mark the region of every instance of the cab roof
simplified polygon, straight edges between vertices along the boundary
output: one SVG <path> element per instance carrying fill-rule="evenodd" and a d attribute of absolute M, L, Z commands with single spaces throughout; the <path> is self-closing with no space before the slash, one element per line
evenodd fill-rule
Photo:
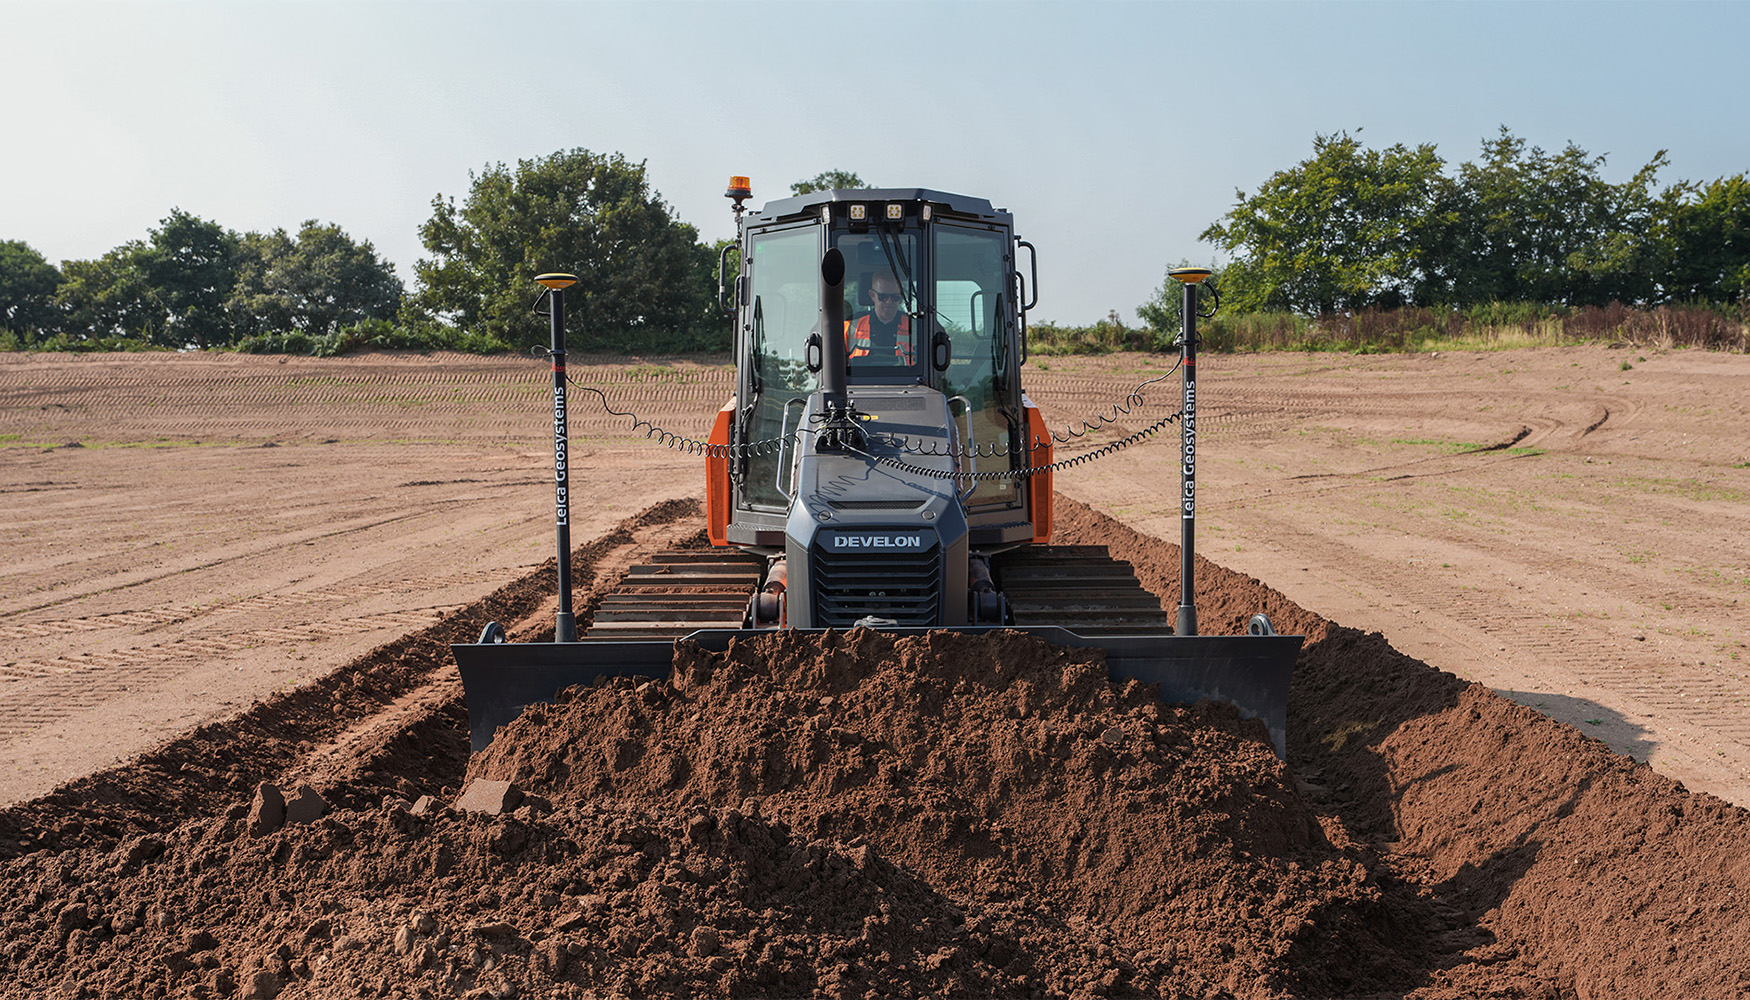
<path fill-rule="evenodd" d="M 832 189 L 770 201 L 748 220 L 753 224 L 776 221 L 814 212 L 823 204 L 862 202 L 878 203 L 909 202 L 931 204 L 955 216 L 1008 225 L 1013 223 L 1008 211 L 994 208 L 989 200 L 929 189 L 915 188 L 861 188 L 857 189 Z"/>

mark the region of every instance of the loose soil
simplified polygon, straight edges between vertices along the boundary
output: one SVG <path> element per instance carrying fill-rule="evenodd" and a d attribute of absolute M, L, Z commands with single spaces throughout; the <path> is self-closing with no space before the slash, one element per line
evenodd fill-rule
<path fill-rule="evenodd" d="M 1323 521 L 1303 519 L 1311 553 L 1263 575 L 1199 561 L 1200 617 L 1207 632 L 1237 629 L 1260 609 L 1307 638 L 1290 703 L 1288 762 L 1277 761 L 1257 726 L 1214 706 L 1162 707 L 1145 688 L 1109 684 L 1098 658 L 1016 638 L 892 640 L 857 630 L 814 642 L 772 636 L 715 656 L 693 648 L 671 680 L 617 682 L 575 692 L 507 729 L 470 765 L 448 642 L 470 640 L 488 618 L 513 623 L 513 635 L 550 634 L 552 565 L 494 543 L 510 492 L 539 494 L 541 480 L 511 467 L 539 452 L 510 442 L 491 444 L 484 370 L 446 372 L 454 401 L 429 388 L 448 360 L 377 359 L 389 392 L 327 371 L 326 392 L 369 445 L 282 442 L 286 503 L 233 507 L 219 474 L 264 472 L 248 419 L 220 402 L 272 360 L 167 359 L 195 367 L 132 384 L 134 399 L 171 398 L 174 430 L 207 426 L 206 441 L 154 449 L 9 445 L 6 488 L 32 497 L 10 508 L 3 641 L 32 652 L 4 668 L 45 715 L 12 746 L 48 747 L 44 729 L 128 760 L 67 775 L 70 760 L 44 750 L 53 791 L 31 791 L 0 812 L 0 996 L 1190 995 L 1460 997 L 1750 996 L 1750 814 L 1705 792 L 1694 792 L 1595 736 L 1437 667 L 1413 646 L 1464 633 L 1462 616 L 1405 639 L 1343 625 L 1295 598 L 1322 559 L 1344 551 L 1326 527 L 1423 479 L 1464 484 L 1553 452 L 1424 454 L 1412 473 L 1332 472 Z M 652 550 L 697 542 L 697 501 L 613 510 L 643 485 L 695 477 L 694 459 L 650 471 L 627 440 L 605 434 L 597 452 L 616 483 L 580 512 L 574 561 L 584 615 L 621 570 Z M 1108 545 L 1156 593 L 1177 594 L 1179 556 L 1158 511 L 1102 502 L 1121 519 L 1075 501 L 1079 470 L 1061 476 L 1057 541 Z M 1681 598 L 1698 578 L 1694 567 L 1735 558 L 1732 445 L 1704 436 L 1677 486 L 1654 479 L 1630 499 L 1692 515 L 1723 512 L 1712 550 L 1695 540 L 1679 550 L 1692 563 L 1654 580 Z M 718 389 L 708 365 L 614 369 L 652 413 L 688 411 Z M 425 483 L 391 457 L 411 448 L 436 482 L 445 455 L 483 467 L 473 498 L 374 521 Z M 262 780 L 317 789 L 332 808 L 321 819 L 251 832 L 251 800 Z M 417 605 L 425 618 L 321 635 L 336 607 L 407 604 L 421 580 L 454 596 Z M 512 813 L 490 816 L 448 808 L 468 779 L 511 778 L 530 797 Z M 1614 698 L 1708 677 L 1729 694 L 1732 667 L 1605 665 L 1642 685 Z M 1094 364 L 1035 380 L 1072 401 L 1153 361 Z M 81 398 L 55 366 L 7 370 L 9 416 L 23 398 Z M 181 706 L 219 677 L 234 704 L 192 698 L 197 724 L 114 725 L 139 703 Z M 1382 555 L 1349 569 L 1383 588 L 1442 579 L 1425 566 L 1400 570 Z M 1514 516 L 1574 526 L 1555 477 Z M 1276 525 L 1316 495 L 1246 497 L 1237 508 Z M 1696 711 L 1695 739 L 1732 747 L 1733 705 Z M 1396 512 L 1343 544 L 1387 549 L 1420 515 Z M 404 424 L 371 401 L 417 383 L 430 411 Z M 137 497 L 128 521 L 107 533 L 64 516 Z M 1328 462 L 1370 445 L 1327 443 L 1285 450 L 1282 462 Z M 1518 544 L 1543 552 L 1589 544 L 1531 538 L 1479 545 L 1510 563 Z M 1699 385 L 1682 404 L 1706 405 L 1710 356 L 1675 355 Z M 187 416 L 192 371 L 205 371 L 213 413 Z M 1737 635 L 1686 605 L 1671 615 L 1708 637 Z M 1590 588 L 1621 597 L 1645 585 L 1574 570 Z M 452 427 L 456 441 L 391 443 L 411 428 Z M 1284 482 L 1230 457 L 1218 477 Z M 138 436 L 153 414 L 84 426 Z M 308 677 L 264 674 L 305 648 Z M 1249 376 L 1269 380 L 1339 378 L 1256 366 Z M 1524 661 L 1525 676 L 1569 669 L 1565 658 Z M 484 576 L 457 584 L 443 574 L 458 559 Z M 1362 367 L 1347 378 L 1387 382 L 1402 372 Z M 1714 582 L 1722 617 L 1736 600 L 1730 580 Z M 153 618 L 153 601 L 182 587 L 182 603 Z M 1163 474 L 1145 472 L 1119 490 L 1127 500 Z M 1688 537 L 1680 528 L 1631 523 L 1625 531 Z M 1495 685 L 1522 701 L 1546 685 Z M 1613 653 L 1569 648 L 1565 657 L 1610 661 Z M 1729 788 L 1736 757 L 1708 772 Z M 99 469 L 97 496 L 82 496 L 83 474 Z M 1497 509 L 1502 493 L 1483 491 L 1481 508 Z"/>
<path fill-rule="evenodd" d="M 440 641 L 533 605 L 538 572 L 446 625 L 384 648 L 336 673 L 331 712 L 306 691 L 267 700 L 244 719 L 203 729 L 196 747 L 173 748 L 2 814 L 8 840 L 35 843 L 0 866 L 7 901 L 0 950 L 12 995 L 165 996 L 1017 995 L 1567 997 L 1746 995 L 1750 861 L 1734 849 L 1750 831 L 1750 813 L 1675 783 L 1556 722 L 1397 652 L 1383 638 L 1328 623 L 1254 580 L 1202 563 L 1210 630 L 1236 628 L 1256 608 L 1309 637 L 1291 701 L 1289 762 L 1276 759 L 1260 726 L 1218 706 L 1164 706 L 1143 685 L 1107 682 L 1100 657 L 1017 636 L 889 639 L 870 632 L 758 638 L 717 656 L 683 643 L 672 679 L 603 682 L 524 715 L 472 762 Z M 395 706 L 425 677 L 431 711 L 405 716 L 338 772 L 309 768 L 310 749 L 342 716 Z M 1178 565 L 1176 548 L 1065 500 L 1064 535 L 1126 555 L 1146 579 Z M 337 808 L 313 822 L 251 831 L 253 782 L 308 780 Z M 410 808 L 418 794 L 451 800 L 466 779 L 512 779 L 531 796 L 508 815 Z M 614 534 L 632 538 L 696 520 L 697 506 L 679 502 L 629 520 Z M 603 547 L 583 548 L 577 565 L 595 576 Z"/>

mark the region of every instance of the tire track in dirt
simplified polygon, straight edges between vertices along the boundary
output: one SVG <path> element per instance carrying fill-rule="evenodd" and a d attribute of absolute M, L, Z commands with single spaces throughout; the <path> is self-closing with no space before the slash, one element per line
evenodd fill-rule
<path fill-rule="evenodd" d="M 1438 412 L 1444 421 L 1453 411 L 1451 392 L 1435 389 L 1408 391 L 1396 389 L 1376 372 L 1366 387 L 1357 387 L 1353 380 L 1370 376 L 1348 365 L 1307 365 L 1302 368 L 1247 375 L 1238 382 L 1224 382 L 1219 371 L 1203 373 L 1207 397 L 1199 414 L 1199 429 L 1211 442 L 1227 438 L 1237 441 L 1273 440 L 1290 430 L 1321 424 L 1353 422 L 1356 417 L 1396 418 L 1408 426 L 1422 423 Z M 1569 436 L 1577 440 L 1603 424 L 1604 414 L 1614 414 L 1619 427 L 1634 422 L 1641 405 L 1630 397 L 1607 393 L 1558 407 L 1557 412 L 1513 413 L 1514 393 L 1496 389 L 1477 397 L 1485 412 L 1502 412 L 1501 420 L 1524 420 L 1533 425 L 1533 437 L 1522 444 L 1532 446 L 1549 437 Z M 1047 371 L 1030 373 L 1035 398 L 1058 423 L 1082 410 L 1093 412 L 1112 400 L 1120 399 L 1140 380 L 1137 375 L 1069 376 Z M 1179 404 L 1167 382 L 1146 389 L 1150 411 L 1171 412 Z M 1241 408 L 1224 405 L 1236 394 L 1245 400 Z"/>
<path fill-rule="evenodd" d="M 194 359 L 210 371 L 154 369 L 150 375 L 128 370 L 127 362 L 93 358 L 56 370 L 28 363 L 0 370 L 0 406 L 38 417 L 26 436 L 56 446 L 70 437 L 54 428 L 69 422 L 83 430 L 71 440 L 87 437 L 92 414 L 102 411 L 106 425 L 99 440 L 237 439 L 255 441 L 310 436 L 307 426 L 321 426 L 329 440 L 341 440 L 355 427 L 360 438 L 380 439 L 386 430 L 406 439 L 442 441 L 450 433 L 467 439 L 500 441 L 524 436 L 551 385 L 545 364 L 530 362 L 526 369 L 475 356 L 438 354 L 428 366 L 410 366 L 405 359 L 350 358 L 342 362 L 282 358 L 282 371 L 267 373 L 229 370 L 256 359 Z M 659 369 L 652 377 L 626 376 L 623 358 L 573 355 L 574 374 L 612 360 L 599 387 L 613 399 L 693 418 L 699 437 L 709 431 L 709 416 L 733 390 L 733 372 L 722 365 L 692 364 L 679 370 Z M 571 399 L 576 427 L 586 432 L 605 430 L 620 419 L 602 412 L 574 388 Z M 319 414 L 317 421 L 294 419 L 299 414 Z"/>
<path fill-rule="evenodd" d="M 138 687 L 185 673 L 194 662 L 221 660 L 242 651 L 271 644 L 294 644 L 388 630 L 404 631 L 433 625 L 460 606 L 445 605 L 395 612 L 325 620 L 302 625 L 273 627 L 207 637 L 186 638 L 149 646 L 138 646 L 42 661 L 27 660 L 0 665 L 0 738 L 9 739 L 27 735 L 44 725 L 97 707 Z M 6 692 L 6 681 L 23 682 L 19 693 Z"/>
<path fill-rule="evenodd" d="M 336 606 L 355 605 L 388 595 L 426 592 L 439 585 L 450 588 L 502 581 L 502 572 L 480 570 L 437 581 L 424 578 L 398 578 L 366 582 L 350 582 L 291 593 L 268 593 L 215 604 L 186 605 L 81 618 L 18 623 L 0 627 L 0 640 L 84 634 L 125 627 L 144 635 L 171 625 L 184 625 L 183 634 L 166 642 L 111 648 L 46 659 L 24 659 L 0 665 L 0 739 L 24 736 L 47 724 L 99 706 L 111 699 L 188 671 L 193 664 L 228 657 L 251 648 L 295 645 L 389 630 L 427 627 L 461 605 L 436 605 L 336 618 Z M 283 623 L 262 627 L 260 621 L 281 618 Z M 288 610 L 303 620 L 284 621 Z"/>
<path fill-rule="evenodd" d="M 1620 691 L 1626 700 L 1619 710 L 1639 709 L 1625 720 L 1633 731 L 1613 734 L 1613 745 L 1645 758 L 1654 728 L 1687 746 L 1670 748 L 1691 757 L 1722 757 L 1701 749 L 1716 741 L 1728 744 L 1724 757 L 1750 761 L 1750 677 L 1725 675 L 1691 660 L 1622 648 L 1620 637 L 1606 649 L 1601 631 L 1556 617 L 1542 600 L 1540 589 L 1509 586 L 1491 588 L 1486 597 L 1451 586 L 1430 586 L 1425 573 L 1389 559 L 1376 558 L 1368 549 L 1301 529 L 1296 520 L 1277 517 L 1270 511 L 1252 511 L 1255 531 L 1268 534 L 1297 564 L 1314 565 L 1346 587 L 1358 587 L 1357 596 L 1420 622 L 1431 634 L 1398 637 L 1425 659 L 1437 658 L 1428 648 L 1441 644 L 1469 648 L 1469 656 L 1479 661 L 1535 663 L 1544 683 L 1533 690 L 1511 692 L 1517 701 L 1537 709 L 1575 689 Z M 1521 547 L 1515 578 L 1533 580 L 1555 573 L 1577 573 L 1568 560 L 1543 554 L 1534 547 Z M 1587 729 L 1586 717 L 1561 717 L 1578 728 Z M 1750 779 L 1739 764 L 1732 767 L 1745 779 Z M 1667 728 L 1680 719 L 1681 727 L 1676 733 Z M 1463 545 L 1453 545 L 1450 551 L 1463 553 Z"/>
<path fill-rule="evenodd" d="M 361 523 L 352 523 L 330 531 L 306 533 L 296 532 L 280 536 L 275 541 L 194 565 L 179 565 L 159 571 L 139 571 L 122 575 L 122 581 L 90 589 L 77 590 L 37 604 L 0 612 L 0 620 L 30 614 L 97 596 L 151 584 L 175 576 L 207 570 L 244 561 L 261 559 L 274 553 L 292 551 L 318 541 L 334 539 L 362 533 L 424 517 L 458 501 L 441 500 L 426 502 L 422 508 Z"/>
<path fill-rule="evenodd" d="M 310 683 L 261 700 L 230 719 L 206 724 L 120 765 L 65 783 L 46 795 L 0 810 L 0 860 L 42 848 L 58 850 L 83 844 L 111 844 L 130 833 L 167 829 L 218 799 L 247 798 L 256 783 L 286 774 L 347 773 L 379 776 L 382 787 L 336 791 L 335 802 L 352 802 L 354 791 L 376 795 L 412 780 L 454 793 L 467 760 L 466 718 L 456 719 L 455 674 L 448 644 L 473 641 L 489 619 L 511 623 L 520 639 L 550 638 L 554 559 L 462 608 L 442 613 L 435 622 L 388 641 Z M 625 519 L 594 540 L 574 547 L 573 579 L 592 581 L 577 594 L 580 609 L 598 600 L 599 581 L 673 542 L 699 534 L 700 506 L 695 499 L 663 501 Z M 393 774 L 382 771 L 389 759 L 353 753 L 365 745 L 393 758 Z M 439 694 L 428 697 L 418 694 L 435 686 Z M 405 711 L 382 716 L 399 704 Z"/>
<path fill-rule="evenodd" d="M 1278 554 L 1291 569 L 1313 565 L 1350 601 L 1377 607 L 1363 618 L 1410 640 L 1413 651 L 1433 662 L 1439 654 L 1415 630 L 1436 631 L 1463 669 L 1504 677 L 1521 664 L 1535 679 L 1498 686 L 1516 699 L 1611 740 L 1613 746 L 1682 770 L 1706 784 L 1726 766 L 1733 795 L 1750 786 L 1750 749 L 1750 677 L 1729 659 L 1740 630 L 1725 625 L 1743 614 L 1743 591 L 1719 584 L 1719 571 L 1731 575 L 1732 549 L 1689 553 L 1655 568 L 1670 542 L 1665 526 L 1707 522 L 1721 539 L 1750 537 L 1750 518 L 1689 500 L 1688 492 L 1727 489 L 1724 471 L 1693 487 L 1663 481 L 1657 442 L 1671 442 L 1670 430 L 1644 430 L 1645 403 L 1613 388 L 1608 375 L 1574 373 L 1575 386 L 1538 386 L 1536 355 L 1468 359 L 1453 367 L 1455 390 L 1401 392 L 1389 383 L 1419 362 L 1399 358 L 1370 373 L 1265 360 L 1228 382 L 1213 360 L 1200 383 L 1209 405 L 1200 415 L 1200 452 L 1224 458 L 1241 482 L 1221 487 L 1218 470 L 1202 472 L 1217 513 L 1207 521 L 1229 542 Z M 1067 396 L 1085 406 L 1135 385 L 1135 374 L 1114 372 L 1102 378 L 1063 379 L 1070 392 L 1052 392 L 1050 373 L 1029 383 L 1036 399 Z M 1148 511 L 1147 522 L 1173 533 L 1162 498 L 1128 483 L 1099 497 L 1109 510 Z M 1597 494 L 1600 469 L 1614 461 L 1622 477 L 1606 496 Z M 1536 393 L 1487 369 L 1524 369 Z M 1466 450 L 1416 455 L 1417 449 L 1462 447 Z M 1294 576 L 1277 572 L 1269 578 L 1293 585 Z M 1251 571 L 1273 574 L 1254 556 Z M 1598 463 L 1585 471 L 1568 462 Z"/>
<path fill-rule="evenodd" d="M 76 618 L 43 620 L 0 624 L 0 640 L 43 638 L 62 635 L 75 635 L 114 629 L 136 629 L 143 632 L 167 625 L 190 621 L 200 616 L 227 613 L 248 615 L 306 608 L 312 605 L 357 602 L 385 595 L 415 592 L 436 582 L 425 578 L 398 578 L 370 584 L 352 583 L 321 587 L 288 593 L 263 594 L 226 602 L 172 605 L 154 608 L 98 614 Z M 500 581 L 503 573 L 493 570 L 477 570 L 446 577 L 442 582 L 445 586 L 475 586 Z"/>

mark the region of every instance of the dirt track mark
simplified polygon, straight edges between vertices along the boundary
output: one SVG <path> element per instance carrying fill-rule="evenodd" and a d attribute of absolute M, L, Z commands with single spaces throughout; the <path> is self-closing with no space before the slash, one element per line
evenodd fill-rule
<path fill-rule="evenodd" d="M 427 501 L 423 508 L 360 523 L 354 522 L 331 531 L 280 535 L 272 542 L 193 565 L 179 565 L 156 572 L 144 571 L 126 574 L 125 581 L 102 586 L 76 590 L 48 601 L 7 611 L 0 611 L 0 620 L 26 615 L 62 606 L 99 595 L 113 593 L 153 583 L 170 577 L 212 569 L 224 565 L 262 557 L 275 552 L 292 551 L 318 541 L 340 538 L 404 522 L 425 516 L 455 501 Z"/>
<path fill-rule="evenodd" d="M 281 440 L 307 438 L 316 441 L 381 440 L 387 431 L 404 442 L 495 441 L 523 439 L 549 388 L 547 368 L 539 364 L 507 365 L 500 360 L 439 353 L 425 365 L 410 365 L 397 357 L 383 364 L 368 358 L 349 359 L 343 370 L 317 359 L 285 359 L 274 373 L 236 371 L 255 359 L 198 358 L 203 371 L 138 373 L 123 360 L 97 359 L 75 367 L 24 364 L 0 370 L 0 406 L 36 417 L 20 430 L 28 444 L 60 444 L 70 436 L 60 427 L 77 423 L 73 436 L 95 441 L 272 444 Z M 609 377 L 597 384 L 621 409 L 648 410 L 645 416 L 688 416 L 695 419 L 699 436 L 709 431 L 709 417 L 733 390 L 733 372 L 724 365 L 706 363 L 640 373 L 609 367 Z M 578 436 L 612 439 L 628 436 L 632 428 L 574 390 L 571 415 Z M 586 375 L 603 358 L 573 354 L 574 373 Z M 101 408 L 104 426 L 93 434 L 92 417 Z M 319 425 L 326 432 L 314 437 L 305 428 Z"/>
<path fill-rule="evenodd" d="M 1347 567 L 1347 578 L 1366 582 L 1373 599 L 1405 608 L 1448 642 L 1474 642 L 1477 656 L 1523 659 L 1543 666 L 1548 685 L 1526 695 L 1557 694 L 1577 683 L 1621 691 L 1651 711 L 1628 721 L 1645 734 L 1679 717 L 1736 745 L 1737 757 L 1750 760 L 1750 678 L 1745 671 L 1729 672 L 1679 653 L 1661 654 L 1629 636 L 1612 636 L 1585 618 L 1567 618 L 1550 605 L 1538 582 L 1560 573 L 1574 579 L 1610 571 L 1605 565 L 1576 570 L 1570 559 L 1545 553 L 1533 543 L 1518 549 L 1522 565 L 1511 574 L 1523 584 L 1498 583 L 1481 592 L 1465 584 L 1431 586 L 1425 569 L 1374 556 L 1365 549 L 1298 528 L 1295 522 L 1264 511 L 1251 515 L 1299 562 Z M 1464 559 L 1464 543 L 1455 539 L 1428 539 L 1428 560 Z M 1665 592 L 1648 588 L 1642 592 L 1641 616 L 1653 617 Z M 1528 696 L 1519 700 L 1535 708 L 1540 699 Z"/>
<path fill-rule="evenodd" d="M 304 609 L 325 616 L 323 605 L 361 601 L 389 594 L 412 593 L 435 585 L 436 581 L 422 578 L 398 578 L 370 583 L 348 583 L 300 591 L 263 594 L 234 600 L 195 605 L 181 605 L 99 614 L 66 619 L 51 619 L 0 624 L 0 640 L 39 638 L 61 635 L 74 635 L 114 629 L 135 629 L 138 635 L 164 626 L 227 613 L 254 614 Z M 496 571 L 481 570 L 447 576 L 441 583 L 445 586 L 472 586 L 500 581 L 503 574 Z"/>
<path fill-rule="evenodd" d="M 1750 802 L 1750 640 L 1741 624 L 1750 595 L 1743 540 L 1750 535 L 1742 443 L 1746 411 L 1730 388 L 1743 360 L 1693 353 L 1660 359 L 1670 370 L 1618 378 L 1618 358 L 1599 350 L 1432 360 L 1403 358 L 1316 370 L 1285 358 L 1213 359 L 1200 382 L 1212 412 L 1236 396 L 1242 404 L 1207 421 L 1206 511 L 1201 549 L 1289 590 L 1302 604 L 1384 631 L 1415 656 L 1486 682 L 1692 784 Z M 1159 480 L 1137 484 L 1096 469 L 1062 487 L 1156 533 L 1177 532 Z M 1029 383 L 1036 399 L 1060 399 L 1047 373 Z M 1107 375 L 1107 394 L 1133 383 L 1130 372 Z M 1098 397 L 1098 378 L 1075 381 L 1085 398 Z M 1697 544 L 1689 525 L 1703 525 L 1715 544 Z M 1441 390 L 1400 392 L 1397 381 Z M 1504 442 L 1506 446 L 1483 452 L 1477 442 Z"/>
<path fill-rule="evenodd" d="M 222 799 L 247 799 L 255 783 L 289 773 L 309 773 L 345 756 L 334 744 L 407 747 L 405 726 L 377 727 L 370 722 L 399 705 L 425 706 L 404 714 L 408 725 L 459 729 L 452 715 L 455 700 L 441 690 L 455 681 L 448 643 L 473 641 L 489 618 L 523 624 L 521 631 L 537 630 L 551 594 L 554 570 L 552 560 L 486 597 L 386 643 L 309 684 L 258 702 L 229 720 L 209 724 L 116 767 L 71 782 L 42 797 L 0 810 L 0 859 L 42 848 L 58 849 L 84 844 L 108 844 L 133 833 L 164 829 Z M 625 519 L 600 538 L 578 545 L 573 554 L 574 574 L 593 581 L 624 560 L 636 561 L 677 538 L 698 533 L 699 503 L 691 498 L 661 502 Z M 461 740 L 417 739 L 418 746 L 397 774 L 382 776 L 391 789 L 410 772 L 432 775 L 432 793 L 459 779 L 468 754 L 464 725 Z M 583 603 L 593 599 L 593 584 L 578 595 Z M 451 757 L 430 757 L 449 744 Z M 429 698 L 416 694 L 435 686 L 440 690 Z M 351 794 L 343 788 L 336 794 L 343 802 Z"/>
<path fill-rule="evenodd" d="M 282 645 L 389 630 L 403 631 L 432 626 L 460 606 L 450 605 L 350 618 L 329 619 L 307 625 L 261 629 L 212 637 L 178 639 L 164 644 L 107 651 L 45 661 L 21 661 L 0 666 L 0 738 L 14 738 L 31 732 L 45 724 L 97 707 L 129 691 L 188 671 L 192 663 L 222 658 L 249 649 L 275 644 Z M 15 685 L 23 689 L 15 693 L 5 690 Z"/>
<path fill-rule="evenodd" d="M 1462 454 L 1475 454 L 1502 451 L 1520 443 L 1532 435 L 1533 431 L 1529 426 L 1522 426 L 1520 430 L 1510 437 L 1502 441 L 1493 444 L 1465 450 Z M 1548 434 L 1550 430 L 1545 430 L 1541 437 Z"/>

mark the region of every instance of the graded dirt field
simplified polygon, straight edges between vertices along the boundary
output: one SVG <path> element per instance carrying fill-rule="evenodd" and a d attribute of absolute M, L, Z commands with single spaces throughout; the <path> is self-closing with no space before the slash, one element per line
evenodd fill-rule
<path fill-rule="evenodd" d="M 1598 348 L 1450 356 L 1210 356 L 1200 368 L 1200 609 L 1207 632 L 1237 628 L 1256 609 L 1308 638 L 1290 704 L 1288 762 L 1231 713 L 1159 706 L 1145 691 L 1105 683 L 1101 664 L 1028 643 L 889 642 L 866 634 L 686 655 L 672 682 L 602 685 L 515 725 L 473 763 L 448 648 L 494 617 L 529 638 L 552 626 L 546 368 L 537 362 L 444 356 L 307 360 L 194 355 L 0 358 L 0 735 L 7 765 L 0 805 L 0 995 L 763 995 L 1744 996 L 1750 869 L 1741 855 L 1750 798 L 1750 696 L 1741 606 L 1750 595 L 1750 415 L 1739 392 L 1750 358 Z M 698 544 L 700 460 L 654 446 L 574 393 L 575 574 L 584 615 L 624 567 L 671 544 Z M 1058 475 L 1058 541 L 1106 546 L 1158 594 L 1178 593 L 1175 447 L 1158 440 Z M 699 436 L 730 389 L 725 368 L 686 360 L 574 365 L 574 377 L 670 430 Z M 1170 358 L 1033 359 L 1027 389 L 1058 425 L 1100 412 Z M 317 822 L 259 827 L 259 782 L 318 790 L 333 809 Z M 512 779 L 531 798 L 495 818 L 446 808 L 468 779 Z M 1178 399 L 1166 382 L 1095 442 L 1144 426 Z"/>
<path fill-rule="evenodd" d="M 551 556 L 547 369 L 537 361 L 446 355 L 317 359 L 206 355 L 13 355 L 0 356 L 0 732 L 5 750 L 0 803 L 19 801 L 325 673 L 356 655 L 479 597 Z M 1567 723 L 1695 788 L 1750 805 L 1750 395 L 1750 357 L 1589 347 L 1444 356 L 1210 355 L 1201 366 L 1199 554 L 1261 580 L 1328 619 L 1383 634 L 1399 649 Z M 649 443 L 587 393 L 573 393 L 574 540 L 584 542 L 652 502 L 702 493 L 701 460 Z M 573 376 L 672 431 L 700 437 L 731 388 L 728 369 L 694 361 L 574 361 Z M 1055 488 L 1153 536 L 1178 541 L 1176 447 L 1159 439 L 1056 476 Z M 1127 354 L 1097 359 L 1034 358 L 1027 390 L 1059 426 L 1100 412 L 1172 360 Z M 1135 429 L 1177 405 L 1172 381 L 1150 387 Z"/>

